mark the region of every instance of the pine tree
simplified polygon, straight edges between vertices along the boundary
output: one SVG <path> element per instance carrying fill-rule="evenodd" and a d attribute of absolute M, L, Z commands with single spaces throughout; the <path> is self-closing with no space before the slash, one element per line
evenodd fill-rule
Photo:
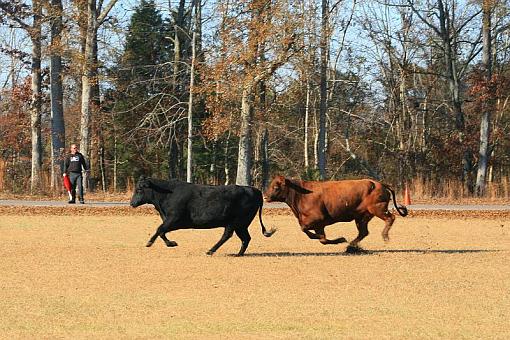
<path fill-rule="evenodd" d="M 117 83 L 117 96 L 115 106 L 115 123 L 121 135 L 129 137 L 120 139 L 116 148 L 119 152 L 119 163 L 128 158 L 129 162 L 120 167 L 120 178 L 137 173 L 142 173 L 158 175 L 164 173 L 165 161 L 165 152 L 156 141 L 155 132 L 158 127 L 158 119 L 164 119 L 167 100 L 169 96 L 169 76 L 171 72 L 169 65 L 171 46 L 169 26 L 162 17 L 153 0 L 142 0 L 136 8 L 129 25 L 123 53 L 116 69 Z M 141 124 L 144 120 L 150 124 Z"/>

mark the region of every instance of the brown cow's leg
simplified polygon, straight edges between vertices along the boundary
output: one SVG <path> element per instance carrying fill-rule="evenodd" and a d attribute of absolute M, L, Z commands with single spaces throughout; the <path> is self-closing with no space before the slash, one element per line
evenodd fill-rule
<path fill-rule="evenodd" d="M 382 236 L 384 241 L 387 242 L 389 241 L 389 231 L 391 228 L 395 220 L 395 215 L 391 213 L 388 209 L 388 202 L 379 202 L 381 203 L 375 205 L 371 211 L 370 209 L 370 213 L 385 221 L 385 226 L 382 232 Z"/>
<path fill-rule="evenodd" d="M 357 219 L 356 220 L 356 224 L 358 231 L 358 235 L 354 240 L 350 242 L 349 247 L 352 248 L 356 248 L 358 247 L 358 243 L 362 240 L 369 234 L 368 227 L 368 223 L 372 217 L 371 215 L 366 215 L 361 218 Z"/>
<path fill-rule="evenodd" d="M 320 239 L 320 237 L 316 234 L 308 230 L 303 230 L 304 233 L 311 239 Z"/>
<path fill-rule="evenodd" d="M 387 209 L 385 212 L 381 214 L 377 214 L 377 216 L 386 222 L 385 226 L 382 232 L 382 236 L 384 241 L 387 242 L 389 241 L 389 231 L 391 228 L 395 220 L 395 215 L 390 212 Z"/>
<path fill-rule="evenodd" d="M 314 234 L 309 231 L 305 231 L 305 232 L 311 239 L 310 235 L 313 235 L 313 238 L 317 239 L 324 245 L 331 244 L 335 244 L 344 243 L 348 241 L 343 237 L 338 238 L 336 239 L 330 240 L 326 238 L 324 228 L 322 227 L 320 228 L 315 228 L 315 230 L 316 234 Z"/>

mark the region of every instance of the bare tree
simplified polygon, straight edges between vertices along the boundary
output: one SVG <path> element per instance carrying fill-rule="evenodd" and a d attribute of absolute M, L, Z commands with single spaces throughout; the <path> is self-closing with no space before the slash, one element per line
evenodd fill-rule
<path fill-rule="evenodd" d="M 188 38 L 185 25 L 186 11 L 186 0 L 179 0 L 177 8 L 175 12 L 172 8 L 171 1 L 168 2 L 170 11 L 172 14 L 174 32 L 172 40 L 173 44 L 172 85 L 171 85 L 173 94 L 179 102 L 184 101 L 185 94 L 181 86 L 181 80 L 185 78 L 181 76 L 183 51 L 185 39 Z M 175 178 L 179 177 L 180 169 L 180 150 L 181 148 L 177 141 L 179 132 L 179 126 L 172 121 L 167 143 L 168 145 L 168 154 L 169 178 Z M 179 111 L 183 108 L 176 107 L 177 111 Z"/>
<path fill-rule="evenodd" d="M 62 19 L 62 0 L 52 0 L 48 9 L 50 19 L 51 31 L 50 62 L 50 88 L 51 110 L 51 188 L 54 190 L 59 182 L 59 177 L 61 173 L 62 159 L 63 152 L 65 148 L 65 131 L 63 105 L 62 70 L 62 53 L 63 47 L 61 44 L 61 36 L 63 28 Z"/>
<path fill-rule="evenodd" d="M 174 37 L 173 41 L 174 45 L 173 75 L 173 87 L 174 91 L 178 89 L 179 81 L 179 76 L 181 68 L 181 57 L 183 52 L 182 50 L 184 39 L 185 31 L 184 27 L 185 15 L 185 10 L 186 0 L 179 0 L 179 5 L 175 14 L 174 23 Z"/>
<path fill-rule="evenodd" d="M 281 45 L 276 48 L 277 54 L 275 58 L 261 63 L 257 59 L 261 52 L 259 50 L 270 37 L 266 36 L 261 36 L 258 32 L 262 25 L 271 25 L 271 16 L 274 5 L 269 1 L 250 1 L 248 5 L 250 16 L 248 27 L 248 34 L 246 54 L 244 58 L 244 77 L 242 86 L 241 103 L 241 120 L 238 156 L 236 184 L 241 185 L 251 185 L 252 177 L 251 179 L 252 157 L 253 150 L 252 141 L 252 134 L 254 103 L 254 98 L 256 89 L 260 82 L 269 78 L 280 67 L 289 59 L 292 46 L 294 45 L 295 39 L 295 34 L 293 29 L 287 21 L 283 23 L 284 27 L 280 27 L 283 32 L 280 43 Z"/>
<path fill-rule="evenodd" d="M 450 3 L 446 1 L 440 0 L 424 9 L 420 9 L 416 6 L 414 1 L 407 0 L 407 4 L 425 25 L 434 32 L 441 42 L 445 69 L 444 75 L 447 80 L 451 103 L 459 144 L 463 146 L 461 154 L 463 169 L 461 177 L 464 182 L 467 191 L 471 190 L 471 183 L 470 176 L 472 168 L 472 152 L 465 142 L 465 115 L 463 109 L 463 100 L 461 96 L 461 92 L 462 78 L 467 71 L 467 67 L 480 51 L 478 44 L 480 37 L 475 38 L 466 54 L 461 64 L 460 57 L 461 32 L 480 14 L 480 10 L 473 13 L 469 13 L 461 19 L 458 15 L 455 0 Z M 437 22 L 433 21 L 437 17 Z"/>
<path fill-rule="evenodd" d="M 30 105 L 32 152 L 30 189 L 32 193 L 36 193 L 40 191 L 42 187 L 42 152 L 41 129 L 41 112 L 42 94 L 41 85 L 42 79 L 41 68 L 42 50 L 41 46 L 42 32 L 42 5 L 40 0 L 33 0 L 31 10 L 27 10 L 27 5 L 18 1 L 13 2 L 9 1 L 0 1 L 0 13 L 4 13 L 8 18 L 17 24 L 28 33 L 32 44 L 31 55 L 31 81 L 32 95 Z M 31 15 L 33 19 L 30 25 L 24 20 Z"/>
<path fill-rule="evenodd" d="M 111 0 L 103 10 L 102 6 L 104 1 L 87 0 L 87 20 L 83 70 L 81 86 L 82 86 L 81 100 L 80 151 L 84 154 L 86 158 L 90 159 L 90 129 L 91 117 L 92 89 L 94 84 L 98 79 L 93 76 L 97 74 L 97 66 L 95 62 L 97 59 L 97 47 L 97 35 L 99 27 L 103 24 L 109 13 L 118 0 Z M 84 188 L 88 190 L 88 173 L 84 174 Z"/>
<path fill-rule="evenodd" d="M 187 145 L 187 182 L 192 182 L 192 164 L 193 150 L 192 152 L 193 144 L 193 94 L 195 83 L 195 76 L 197 57 L 197 36 L 199 33 L 199 28 L 201 24 L 201 9 L 202 7 L 201 0 L 195 0 L 194 7 L 195 7 L 194 22 L 194 26 L 192 36 L 192 46 L 191 44 L 192 53 L 190 69 L 190 83 L 189 87 L 188 110 L 188 116 L 187 118 L 188 122 Z"/>
<path fill-rule="evenodd" d="M 13 89 L 19 82 L 23 67 L 23 61 L 15 51 L 17 51 L 26 44 L 25 38 L 24 34 L 20 34 L 18 27 L 11 27 L 8 28 L 0 26 L 5 33 L 0 35 L 0 46 L 5 46 L 6 50 L 5 51 L 8 55 L 10 66 L 7 70 L 5 67 L 2 71 L 2 78 L 4 81 L 0 88 L 2 90 L 6 89 L 10 85 Z M 0 24 L 4 23 L 4 20 L 0 19 Z M 8 30 L 8 34 L 4 31 Z"/>
<path fill-rule="evenodd" d="M 319 175 L 322 180 L 326 179 L 326 125 L 327 103 L 328 92 L 327 83 L 327 72 L 329 61 L 329 38 L 330 34 L 329 23 L 329 6 L 327 0 L 322 0 L 321 10 L 322 16 L 320 42 L 320 94 L 319 117 L 318 140 L 317 150 Z"/>
<path fill-rule="evenodd" d="M 485 195 L 487 171 L 490 153 L 489 147 L 490 131 L 490 125 L 491 115 L 493 107 L 490 99 L 484 100 L 482 106 L 483 108 L 480 125 L 480 136 L 479 155 L 475 193 L 480 196 Z M 486 83 L 489 85 L 492 77 L 492 59 L 491 36 L 491 17 L 494 6 L 494 0 L 484 0 L 482 6 L 482 26 L 483 48 L 482 66 Z"/>

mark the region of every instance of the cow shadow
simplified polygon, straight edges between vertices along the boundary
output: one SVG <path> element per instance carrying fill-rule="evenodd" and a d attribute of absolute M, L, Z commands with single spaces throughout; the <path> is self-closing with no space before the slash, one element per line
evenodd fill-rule
<path fill-rule="evenodd" d="M 377 250 L 370 250 L 360 249 L 359 251 L 353 252 L 342 251 L 336 252 L 270 252 L 248 253 L 243 256 L 248 257 L 318 257 L 341 256 L 366 256 L 382 254 L 398 254 L 398 253 L 423 255 L 424 254 L 460 254 L 483 253 L 496 253 L 504 250 L 478 249 L 399 249 Z"/>

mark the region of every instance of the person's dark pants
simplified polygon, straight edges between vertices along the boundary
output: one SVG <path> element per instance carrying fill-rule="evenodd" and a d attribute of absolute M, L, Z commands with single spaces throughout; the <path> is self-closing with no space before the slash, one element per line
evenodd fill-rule
<path fill-rule="evenodd" d="M 80 201 L 83 201 L 84 199 L 83 187 L 82 180 L 82 173 L 73 172 L 69 172 L 69 179 L 71 183 L 72 191 L 71 190 L 72 197 L 72 201 L 75 201 L 76 196 L 76 192 L 78 189 L 79 196 L 78 196 Z"/>

